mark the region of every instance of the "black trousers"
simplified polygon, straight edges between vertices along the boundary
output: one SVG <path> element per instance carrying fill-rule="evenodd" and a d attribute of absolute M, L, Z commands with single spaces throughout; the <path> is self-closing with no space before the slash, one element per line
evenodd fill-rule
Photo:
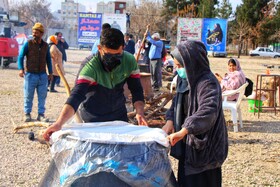
<path fill-rule="evenodd" d="M 178 178 L 179 187 L 221 187 L 222 185 L 222 174 L 221 169 L 220 167 L 215 169 L 209 170 L 207 170 L 201 173 L 190 175 L 185 176 L 184 173 L 184 167 L 182 167 L 179 163 Z"/>
<path fill-rule="evenodd" d="M 53 75 L 53 80 L 50 82 L 49 80 L 50 90 L 53 91 L 55 86 L 55 85 L 57 81 L 57 79 L 61 78 L 58 76 Z"/>

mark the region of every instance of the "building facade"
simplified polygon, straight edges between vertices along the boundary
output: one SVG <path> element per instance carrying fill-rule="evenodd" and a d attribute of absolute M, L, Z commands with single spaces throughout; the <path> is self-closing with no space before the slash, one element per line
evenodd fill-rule
<path fill-rule="evenodd" d="M 9 10 L 8 0 L 0 0 L 0 13 L 6 12 L 10 11 Z"/>
<path fill-rule="evenodd" d="M 135 6 L 135 1 L 133 0 L 124 0 L 122 1 L 109 1 L 108 3 L 104 3 L 104 1 L 98 2 L 97 5 L 96 9 L 96 13 L 104 13 L 117 14 L 121 14 L 126 13 L 126 11 L 127 7 L 131 7 Z"/>
<path fill-rule="evenodd" d="M 77 28 L 78 11 L 79 12 L 85 12 L 86 9 L 85 6 L 79 3 L 75 3 L 74 0 L 65 0 L 65 2 L 62 2 L 61 5 L 61 17 L 62 21 L 64 24 L 64 28 L 73 28 L 73 29 Z"/>

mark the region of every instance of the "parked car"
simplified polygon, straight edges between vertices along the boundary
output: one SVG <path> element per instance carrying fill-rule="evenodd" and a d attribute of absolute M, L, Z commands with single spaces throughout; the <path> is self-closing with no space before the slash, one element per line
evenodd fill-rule
<path fill-rule="evenodd" d="M 266 47 L 258 47 L 254 50 L 252 50 L 249 52 L 250 56 L 260 56 L 269 57 L 278 58 L 280 57 L 280 53 L 272 51 L 272 50 Z"/>
<path fill-rule="evenodd" d="M 213 50 L 212 55 L 214 57 L 227 57 L 227 52 L 226 51 L 222 52 L 221 51 L 219 52 L 216 51 L 215 53 Z"/>
<path fill-rule="evenodd" d="M 161 40 L 164 44 L 166 51 L 166 52 L 170 54 L 171 51 L 170 40 L 162 39 Z"/>
<path fill-rule="evenodd" d="M 79 48 L 80 50 L 85 49 L 91 50 L 93 45 L 91 44 L 79 44 Z"/>

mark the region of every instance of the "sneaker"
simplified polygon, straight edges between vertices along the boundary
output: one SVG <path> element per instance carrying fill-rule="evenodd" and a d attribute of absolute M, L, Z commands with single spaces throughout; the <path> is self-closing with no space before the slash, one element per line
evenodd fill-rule
<path fill-rule="evenodd" d="M 45 118 L 44 114 L 38 114 L 37 119 L 39 121 L 43 122 L 47 122 L 50 120 L 47 118 Z"/>
<path fill-rule="evenodd" d="M 32 119 L 30 114 L 25 114 L 25 120 L 23 121 L 27 122 L 31 122 Z"/>
<path fill-rule="evenodd" d="M 59 91 L 54 90 L 50 90 L 50 92 L 57 93 Z"/>

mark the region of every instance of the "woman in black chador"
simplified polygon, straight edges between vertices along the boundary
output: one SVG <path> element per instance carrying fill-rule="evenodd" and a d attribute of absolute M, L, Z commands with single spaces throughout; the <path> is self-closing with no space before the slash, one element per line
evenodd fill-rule
<path fill-rule="evenodd" d="M 208 28 L 207 40 L 207 44 L 212 44 L 217 45 L 221 43 L 223 38 L 223 33 L 221 27 L 219 23 L 217 23 L 216 22 L 215 27 L 213 31 L 210 31 Z"/>

